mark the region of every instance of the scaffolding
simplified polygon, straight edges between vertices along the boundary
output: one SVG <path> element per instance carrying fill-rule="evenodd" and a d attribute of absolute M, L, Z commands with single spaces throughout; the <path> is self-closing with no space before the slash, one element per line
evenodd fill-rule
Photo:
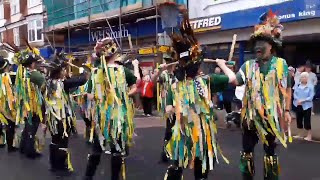
<path fill-rule="evenodd" d="M 67 36 L 67 48 L 64 43 L 64 48 L 66 52 L 71 52 L 71 31 L 79 28 L 88 30 L 88 38 L 90 43 L 91 31 L 96 28 L 92 25 L 102 22 L 107 22 L 107 28 L 111 31 L 111 35 L 119 47 L 120 51 L 124 51 L 122 42 L 123 40 L 122 35 L 116 38 L 113 29 L 114 29 L 109 21 L 112 20 L 114 23 L 117 18 L 117 22 L 112 25 L 118 24 L 120 33 L 124 24 L 123 18 L 125 19 L 134 15 L 141 14 L 151 15 L 155 12 L 156 26 L 155 24 L 156 32 L 155 36 L 156 48 L 158 44 L 158 11 L 157 4 L 152 0 L 149 1 L 152 2 L 150 7 L 134 10 L 125 13 L 122 11 L 123 5 L 123 1 L 113 0 L 106 1 L 104 0 L 86 0 L 72 1 L 68 0 L 63 2 L 59 0 L 44 0 L 47 7 L 47 16 L 48 18 L 47 23 L 46 38 L 49 42 L 50 46 L 55 49 L 56 47 L 56 40 L 55 36 L 62 31 L 66 32 Z M 105 10 L 108 5 L 115 2 L 119 3 L 118 14 L 113 16 L 109 16 Z M 84 55 L 91 54 L 91 51 L 82 50 L 84 51 L 73 53 L 78 56 Z M 97 20 L 93 20 L 92 16 L 98 14 L 96 13 L 104 14 L 103 18 Z M 77 23 L 76 25 L 71 23 L 78 20 L 82 18 L 86 18 L 86 21 Z M 52 42 L 51 44 L 47 35 L 52 35 Z M 61 25 L 58 29 L 59 24 L 65 24 L 61 29 Z M 100 10 L 96 9 L 100 7 Z M 139 16 L 135 19 L 137 20 Z"/>

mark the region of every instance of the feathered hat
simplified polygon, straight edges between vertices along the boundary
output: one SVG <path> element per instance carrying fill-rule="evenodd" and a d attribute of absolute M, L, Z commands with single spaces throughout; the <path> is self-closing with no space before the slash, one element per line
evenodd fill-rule
<path fill-rule="evenodd" d="M 53 75 L 61 73 L 59 72 L 68 65 L 67 63 L 69 59 L 68 59 L 67 55 L 63 52 L 58 53 L 56 50 L 53 55 L 54 56 L 51 56 L 49 61 L 47 61 L 39 66 L 46 68 L 48 72 L 48 75 L 52 77 Z"/>
<path fill-rule="evenodd" d="M 106 56 L 104 57 L 110 57 L 118 52 L 118 48 L 117 45 L 111 37 L 107 37 L 109 38 L 105 38 L 97 42 L 96 47 L 95 45 L 94 49 L 97 54 L 98 55 L 102 55 L 102 54 Z"/>
<path fill-rule="evenodd" d="M 259 40 L 267 41 L 276 47 L 281 47 L 282 45 L 282 30 L 284 29 L 279 20 L 276 14 L 271 11 L 273 10 L 269 10 L 269 11 L 262 14 L 259 18 L 259 24 L 254 27 L 254 32 L 251 36 L 250 41 L 254 43 Z"/>
<path fill-rule="evenodd" d="M 187 11 L 183 11 L 183 21 L 182 21 L 179 29 L 180 33 L 174 33 L 170 36 L 172 40 L 172 45 L 174 50 L 177 54 L 177 59 L 180 61 L 184 61 L 186 65 L 199 63 L 201 60 L 201 49 L 196 38 L 195 38 L 193 30 L 190 24 L 190 21 L 188 16 Z"/>

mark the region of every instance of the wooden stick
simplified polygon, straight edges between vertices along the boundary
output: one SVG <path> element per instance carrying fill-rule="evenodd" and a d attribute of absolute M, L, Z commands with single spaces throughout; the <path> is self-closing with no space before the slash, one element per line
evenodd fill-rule
<path fill-rule="evenodd" d="M 88 93 L 85 93 L 81 94 L 77 94 L 71 95 L 74 97 L 86 95 Z"/>
<path fill-rule="evenodd" d="M 232 43 L 229 56 L 228 61 L 231 61 L 233 57 L 235 45 L 236 44 L 237 34 L 234 34 L 233 37 Z"/>
<path fill-rule="evenodd" d="M 73 67 L 80 69 L 80 67 L 73 64 L 69 62 L 66 62 L 67 64 Z"/>
<path fill-rule="evenodd" d="M 132 39 L 131 38 L 131 34 L 129 34 L 128 37 L 129 44 L 130 50 L 133 50 Z"/>

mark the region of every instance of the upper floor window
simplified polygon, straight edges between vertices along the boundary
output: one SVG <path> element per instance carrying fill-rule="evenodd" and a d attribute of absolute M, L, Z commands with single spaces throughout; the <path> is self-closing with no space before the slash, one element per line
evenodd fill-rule
<path fill-rule="evenodd" d="M 11 15 L 12 15 L 16 14 L 20 12 L 20 4 L 19 0 L 12 0 L 10 4 L 11 8 Z"/>
<path fill-rule="evenodd" d="M 4 32 L 0 33 L 0 42 L 3 43 L 4 41 Z"/>
<path fill-rule="evenodd" d="M 41 0 L 28 0 L 28 8 L 30 8 L 38 5 L 41 4 Z"/>
<path fill-rule="evenodd" d="M 4 19 L 4 5 L 2 4 L 0 4 L 0 19 Z M 1 2 L 0 1 L 0 3 L 1 3 Z"/>
<path fill-rule="evenodd" d="M 14 40 L 14 44 L 17 46 L 20 46 L 20 39 L 19 32 L 19 28 L 14 28 L 13 31 Z"/>
<path fill-rule="evenodd" d="M 28 22 L 28 38 L 29 42 L 31 42 L 42 41 L 43 39 L 42 28 L 43 30 L 43 24 L 42 20 L 33 20 Z"/>

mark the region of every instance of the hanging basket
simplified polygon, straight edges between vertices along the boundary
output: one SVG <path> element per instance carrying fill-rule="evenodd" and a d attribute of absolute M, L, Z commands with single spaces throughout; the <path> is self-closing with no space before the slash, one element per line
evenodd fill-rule
<path fill-rule="evenodd" d="M 162 23 L 162 27 L 165 28 L 172 28 L 177 26 L 178 24 L 179 9 L 178 5 L 174 2 L 167 2 L 159 4 L 159 9 Z"/>

